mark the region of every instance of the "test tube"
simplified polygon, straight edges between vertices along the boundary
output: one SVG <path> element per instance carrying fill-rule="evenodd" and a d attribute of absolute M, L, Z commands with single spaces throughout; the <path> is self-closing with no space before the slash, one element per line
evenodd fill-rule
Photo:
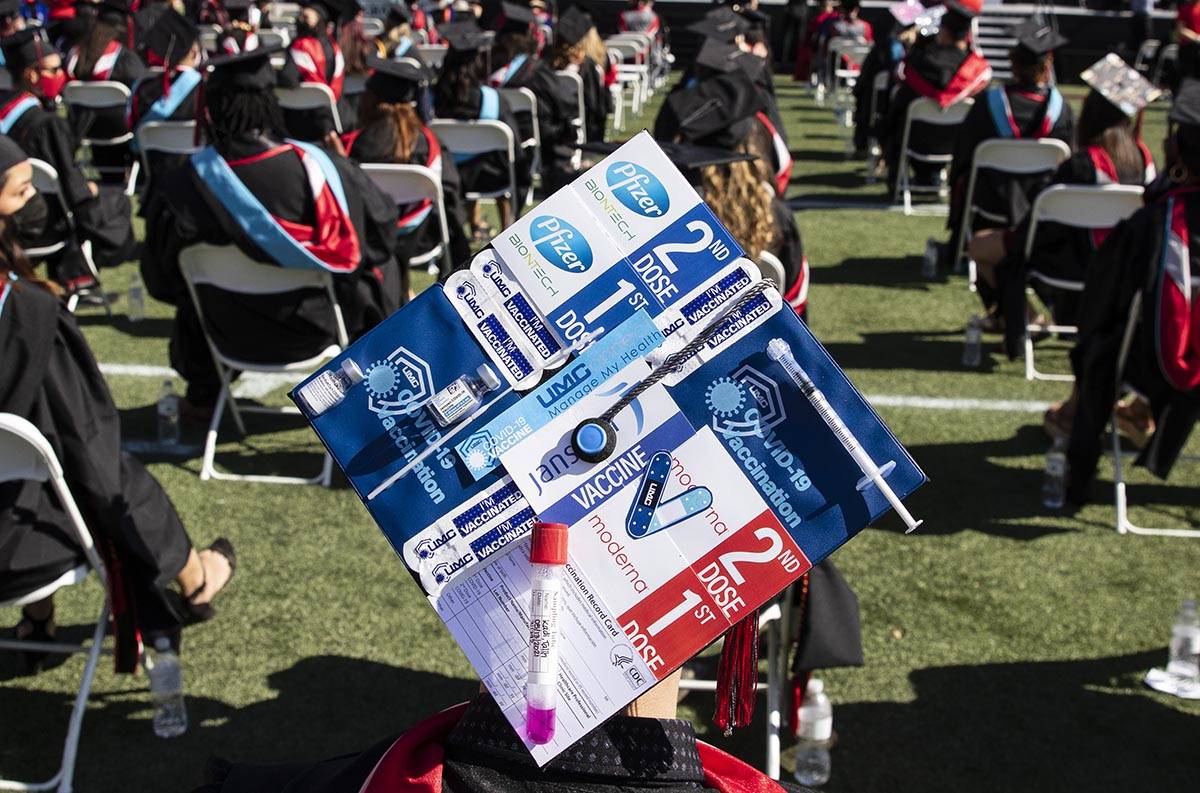
<path fill-rule="evenodd" d="M 530 646 L 526 686 L 527 712 L 526 734 L 534 745 L 546 744 L 554 738 L 556 718 L 558 665 L 558 627 L 563 568 L 567 560 L 568 525 L 537 521 L 533 527 L 530 554 L 532 582 L 530 616 Z"/>
<path fill-rule="evenodd" d="M 770 359 L 780 364 L 790 378 L 806 397 L 862 471 L 879 489 L 907 526 L 906 533 L 911 533 L 924 522 L 915 519 L 886 481 L 881 471 L 807 373 L 796 360 L 788 343 L 780 338 L 773 338 L 767 344 L 767 354 Z"/>

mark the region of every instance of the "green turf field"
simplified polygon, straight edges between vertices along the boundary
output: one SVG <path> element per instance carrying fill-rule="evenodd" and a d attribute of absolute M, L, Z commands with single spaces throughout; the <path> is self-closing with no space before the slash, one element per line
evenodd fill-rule
<path fill-rule="evenodd" d="M 1200 541 L 1119 536 L 1114 532 L 1110 467 L 1102 461 L 1096 502 L 1073 515 L 1048 513 L 1040 504 L 1041 465 L 1048 443 L 1040 428 L 1040 404 L 1066 395 L 1064 384 L 1026 383 L 1021 365 L 993 354 L 980 372 L 960 366 L 963 322 L 979 306 L 960 275 L 923 281 L 918 260 L 927 237 L 941 233 L 941 219 L 856 208 L 798 213 L 812 267 L 811 327 L 933 479 L 909 503 L 926 527 L 907 537 L 891 516 L 838 551 L 835 559 L 857 591 L 862 609 L 866 667 L 825 673 L 838 733 L 830 791 L 1194 791 L 1200 775 L 1200 706 L 1153 693 L 1139 682 L 1146 668 L 1164 662 L 1171 621 L 1181 598 L 1200 596 Z M 222 534 L 238 545 L 239 569 L 214 622 L 187 630 L 183 654 L 191 729 L 168 743 L 152 736 L 146 678 L 116 677 L 102 664 L 84 726 L 76 783 L 79 791 L 179 791 L 199 783 L 202 760 L 210 754 L 263 761 L 321 757 L 362 748 L 475 691 L 472 672 L 351 491 L 198 481 L 199 458 L 150 460 L 199 546 Z M 13 658 L 0 658 L 0 774 L 20 778 L 49 775 L 55 765 L 82 660 L 78 658 L 35 678 L 16 677 Z M 781 77 L 778 97 L 798 164 L 791 195 L 879 202 L 884 188 L 863 186 L 861 164 L 847 161 L 833 117 Z M 166 366 L 170 311 L 151 303 L 145 322 L 129 324 L 122 297 L 111 322 L 93 308 L 79 316 L 100 362 Z M 242 471 L 315 471 L 319 461 L 316 437 L 292 423 L 257 421 L 250 438 L 221 445 L 217 463 Z M 1134 520 L 1163 525 L 1200 524 L 1200 463 L 1180 463 L 1169 484 L 1133 474 Z M 152 440 L 159 378 L 113 374 L 110 383 L 130 440 Z M 684 706 L 708 738 L 762 765 L 761 722 L 727 740 L 710 727 L 711 698 L 693 693 Z M 59 598 L 64 635 L 82 635 L 100 600 L 93 581 Z M 910 397 L 1017 401 L 1004 409 L 969 409 L 960 403 L 904 404 Z M 1146 138 L 1157 152 L 1165 124 L 1161 104 L 1149 113 Z M 106 287 L 123 293 L 134 265 L 104 273 Z M 1047 343 L 1045 365 L 1065 368 L 1064 346 Z M 199 445 L 202 433 L 193 427 L 184 439 Z M 263 399 L 283 403 L 282 387 Z"/>

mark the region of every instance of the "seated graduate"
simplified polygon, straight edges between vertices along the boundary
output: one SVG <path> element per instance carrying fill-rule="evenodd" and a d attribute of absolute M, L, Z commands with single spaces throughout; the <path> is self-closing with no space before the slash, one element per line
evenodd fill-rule
<path fill-rule="evenodd" d="M 147 73 L 147 68 L 131 44 L 131 0 L 103 0 L 99 5 L 96 21 L 84 38 L 68 52 L 66 59 L 67 79 L 87 82 L 100 81 L 119 82 L 130 88 Z M 116 138 L 128 132 L 123 108 L 83 109 L 72 107 L 68 112 L 77 137 Z M 123 172 L 132 162 L 131 148 L 127 142 L 112 146 L 92 146 L 92 162 L 101 169 L 101 182 L 123 184 L 125 180 Z"/>
<path fill-rule="evenodd" d="M 14 217 L 35 194 L 28 156 L 8 138 L 0 135 L 0 358 L 0 411 L 27 418 L 46 436 L 63 468 L 63 474 L 108 571 L 118 672 L 132 672 L 137 668 L 140 639 L 154 633 L 170 634 L 178 647 L 178 631 L 186 620 L 208 620 L 216 614 L 211 602 L 233 574 L 235 559 L 231 543 L 221 538 L 197 552 L 167 495 L 136 459 L 122 450 L 119 414 L 87 342 L 61 300 L 58 285 L 39 279 L 14 237 Z M 14 481 L 0 485 L 0 601 L 30 594 L 85 562 L 83 550 L 75 540 L 73 524 L 48 482 Z M 15 638 L 46 642 L 56 635 L 52 597 L 25 606 Z M 38 672 L 47 654 L 28 651 L 23 658 L 30 672 Z M 172 580 L 178 584 L 182 599 L 170 590 Z"/>
<path fill-rule="evenodd" d="M 347 156 L 360 163 L 385 163 L 422 165 L 440 175 L 450 241 L 450 256 L 453 267 L 467 265 L 470 257 L 469 243 L 464 232 L 465 215 L 458 172 L 452 156 L 420 117 L 416 104 L 429 78 L 424 69 L 406 61 L 392 61 L 370 56 L 367 62 L 372 71 L 359 105 L 360 128 L 342 137 Z M 427 251 L 441 243 L 440 230 L 429 199 L 401 207 L 395 231 L 399 239 L 396 255 L 404 282 L 403 293 L 408 294 L 408 263 L 413 255 Z"/>
<path fill-rule="evenodd" d="M 979 293 L 988 312 L 983 325 L 985 331 L 1005 333 L 1006 350 L 1011 358 L 1019 354 L 1027 310 L 1025 287 L 1031 273 L 1061 281 L 1084 282 L 1094 253 L 1107 234 L 1107 230 L 1084 230 L 1053 223 L 1039 224 L 1036 243 L 1027 262 L 1024 257 L 1029 221 L 1024 216 L 1013 228 L 981 230 L 972 238 L 969 250 L 977 265 Z M 1093 90 L 1086 96 L 1076 130 L 1076 152 L 1050 177 L 1049 184 L 1098 185 L 1112 183 L 1144 185 L 1156 177 L 1152 156 L 1138 134 L 1140 123 L 1133 120 L 1159 92 L 1142 77 L 1118 59 L 1107 57 L 1082 74 Z M 1074 324 L 1079 294 L 1052 288 L 1039 277 L 1031 282 L 1042 301 L 1051 308 L 1058 324 Z M 1024 202 L 1030 205 L 1045 185 L 1033 184 Z"/>
<path fill-rule="evenodd" d="M 537 98 L 538 124 L 541 147 L 541 171 L 543 188 L 549 193 L 568 183 L 574 176 L 570 162 L 577 145 L 576 129 L 571 122 L 576 119 L 574 90 L 564 86 L 548 63 L 535 55 L 536 41 L 532 31 L 536 25 L 536 19 L 528 7 L 503 2 L 504 21 L 496 36 L 491 49 L 491 69 L 488 84 L 494 88 L 529 88 Z M 522 126 L 520 140 L 532 137 L 532 124 L 517 116 Z"/>
<path fill-rule="evenodd" d="M 431 14 L 426 11 L 419 0 L 399 0 L 399 4 L 405 4 L 411 13 L 410 25 L 417 38 L 427 44 L 436 44 L 443 43 L 436 27 L 436 22 Z"/>
<path fill-rule="evenodd" d="M 129 128 L 134 131 L 142 124 L 149 121 L 193 121 L 196 117 L 197 88 L 201 84 L 199 32 L 195 24 L 168 7 L 144 37 L 145 52 L 164 68 L 163 74 L 149 74 L 135 85 L 127 110 Z"/>
<path fill-rule="evenodd" d="M 258 32 L 259 26 L 257 21 L 251 21 L 252 16 L 262 16 L 255 13 L 259 10 L 248 0 L 224 0 L 221 7 L 224 12 L 217 23 L 220 28 L 217 40 L 217 49 L 219 54 L 237 54 L 257 48 L 259 44 Z"/>
<path fill-rule="evenodd" d="M 305 0 L 295 23 L 295 37 L 288 47 L 288 59 L 279 76 L 279 86 L 292 87 L 304 83 L 317 83 L 327 86 L 332 93 L 340 114 L 353 111 L 342 99 L 346 65 L 343 53 L 334 35 L 342 21 L 350 21 L 358 10 L 355 0 Z M 284 120 L 289 134 L 299 139 L 309 141 L 323 141 L 335 131 L 332 115 L 324 107 L 316 110 L 284 110 Z"/>
<path fill-rule="evenodd" d="M 993 73 L 985 58 L 973 49 L 970 40 L 972 21 L 980 12 L 983 0 L 950 0 L 935 35 L 919 39 L 908 53 L 901 68 L 901 82 L 877 131 L 889 172 L 889 187 L 893 187 L 899 175 L 896 170 L 909 105 L 919 97 L 931 98 L 944 108 L 971 97 L 986 88 Z M 914 149 L 931 154 L 953 154 L 954 134 L 945 127 L 915 124 L 911 131 L 910 144 Z M 931 184 L 939 168 L 916 165 L 912 167 L 918 183 Z"/>
<path fill-rule="evenodd" d="M 764 250 L 776 255 L 785 269 L 785 283 L 779 289 L 802 318 L 807 308 L 808 269 L 800 233 L 790 208 L 777 196 L 771 165 L 772 141 L 760 119 L 765 99 L 744 72 L 736 70 L 703 80 L 690 91 L 674 93 L 667 98 L 656 121 L 654 135 L 661 141 L 675 141 L 720 150 L 724 157 L 705 156 L 704 151 L 677 153 L 671 158 L 690 175 L 695 170 L 697 189 L 716 215 L 742 247 L 747 257 L 756 261 Z"/>
<path fill-rule="evenodd" d="M 556 71 L 567 71 L 579 75 L 583 84 L 585 135 L 587 141 L 603 141 L 608 117 L 612 107 L 612 96 L 605 84 L 605 70 L 608 66 L 606 53 L 603 66 L 589 55 L 587 45 L 589 35 L 596 30 L 592 16 L 573 5 L 560 18 L 554 29 L 554 43 L 551 55 L 551 67 Z M 576 101 L 572 96 L 570 104 L 574 115 Z"/>
<path fill-rule="evenodd" d="M 95 2 L 81 2 L 77 0 L 48 0 L 50 18 L 46 27 L 49 38 L 60 51 L 68 51 L 84 38 L 95 22 L 98 7 Z"/>
<path fill-rule="evenodd" d="M 1080 334 L 1071 355 L 1076 381 L 1071 401 L 1074 406 L 1068 449 L 1068 499 L 1079 505 L 1088 500 L 1106 426 L 1115 400 L 1114 383 L 1124 383 L 1147 400 L 1154 418 L 1139 433 L 1149 439 L 1137 461 L 1159 477 L 1167 477 L 1200 414 L 1200 233 L 1200 80 L 1186 78 L 1179 87 L 1168 121 L 1167 176 L 1148 188 L 1145 207 L 1116 227 L 1102 246 L 1087 273 L 1079 321 Z M 1131 311 L 1138 321 L 1123 369 L 1119 360 Z"/>
<path fill-rule="evenodd" d="M 384 21 L 384 30 L 376 42 L 381 57 L 392 59 L 407 57 L 417 58 L 418 53 L 414 48 L 416 33 L 413 27 L 413 12 L 405 2 L 396 2 L 391 5 Z"/>
<path fill-rule="evenodd" d="M 60 55 L 51 45 L 43 28 L 29 27 L 0 42 L 14 85 L 10 90 L 0 90 L 0 130 L 9 135 L 29 156 L 45 161 L 57 170 L 61 198 L 74 217 L 75 233 L 72 239 L 67 219 L 56 201 L 49 201 L 50 221 L 41 242 L 47 244 L 70 238 L 66 249 L 48 259 L 53 279 L 70 291 L 91 288 L 96 282 L 79 246 L 83 241 L 91 241 L 93 261 L 99 266 L 112 266 L 122 263 L 132 255 L 136 244 L 132 226 L 130 201 L 118 188 L 101 188 L 84 177 L 75 160 L 77 141 L 68 122 L 52 110 L 67 80 Z"/>
<path fill-rule="evenodd" d="M 874 29 L 870 22 L 860 18 L 861 4 L 860 0 L 840 0 L 836 13 L 823 21 L 820 32 L 821 50 L 825 52 L 830 41 L 834 39 L 851 39 L 860 43 L 872 43 L 874 39 Z"/>
<path fill-rule="evenodd" d="M 809 11 L 803 36 L 798 37 L 793 76 L 793 80 L 800 81 L 808 81 L 814 72 L 812 67 L 818 44 L 821 31 L 826 21 L 837 15 L 836 4 L 835 0 L 821 0 L 815 9 Z"/>
<path fill-rule="evenodd" d="M 519 214 L 532 181 L 531 167 L 527 153 L 519 144 L 523 138 L 519 123 L 506 98 L 494 88 L 483 84 L 486 36 L 474 21 L 446 24 L 441 29 L 442 35 L 449 45 L 436 87 L 434 102 L 435 115 L 439 118 L 470 120 L 498 120 L 506 124 L 513 132 L 515 147 L 515 172 L 518 194 L 514 208 L 506 198 L 497 199 L 502 227 L 507 227 Z M 509 165 L 506 157 L 501 151 L 472 156 L 455 155 L 454 160 L 458 169 L 464 193 L 489 193 L 502 189 L 509 184 Z M 491 226 L 482 220 L 481 207 L 476 203 L 469 203 L 468 210 L 475 240 L 481 242 L 490 240 L 494 232 Z"/>
<path fill-rule="evenodd" d="M 660 18 L 653 9 L 653 0 L 629 0 L 629 8 L 620 12 L 617 22 L 618 30 L 622 32 L 642 32 L 661 37 L 663 28 Z"/>
<path fill-rule="evenodd" d="M 881 118 L 887 115 L 892 89 L 896 85 L 900 66 L 918 35 L 916 23 L 919 13 L 925 8 L 914 0 L 892 3 L 888 8 L 894 21 L 888 35 L 877 40 L 863 62 L 853 92 L 855 100 L 854 129 L 854 141 L 857 157 L 866 156 L 871 132 Z M 883 90 L 875 91 L 876 80 L 881 72 L 889 75 L 888 84 Z M 874 115 L 872 115 L 872 102 L 874 102 Z"/>
<path fill-rule="evenodd" d="M 995 86 L 980 94 L 957 133 L 953 160 L 949 175 L 952 192 L 947 226 L 951 233 L 950 242 L 943 247 L 939 258 L 945 266 L 956 248 L 957 235 L 975 230 L 962 228 L 968 182 L 977 146 L 984 141 L 995 138 L 1028 140 L 1051 138 L 1071 144 L 1074 138 L 1074 117 L 1070 106 L 1054 84 L 1054 51 L 1069 41 L 1038 17 L 1018 24 L 1012 32 L 1017 41 L 1009 54 L 1013 77 L 1007 84 Z M 985 168 L 978 172 L 973 201 L 976 207 L 975 228 L 1009 227 L 1027 214 L 1030 207 L 1025 194 L 1037 192 L 1050 179 L 1051 173 L 1038 173 L 1016 177 Z"/>
<path fill-rule="evenodd" d="M 160 67 L 164 65 L 159 55 L 153 52 L 148 51 L 146 45 L 146 36 L 166 10 L 174 10 L 170 0 L 142 0 L 138 4 L 137 10 L 132 14 L 133 41 L 135 50 L 147 66 L 154 67 Z"/>
<path fill-rule="evenodd" d="M 334 274 L 334 287 L 350 338 L 356 338 L 394 311 L 401 303 L 400 275 L 394 258 L 396 207 L 354 164 L 315 145 L 283 140 L 281 111 L 273 91 L 275 76 L 269 58 L 282 48 L 260 48 L 245 54 L 210 59 L 201 118 L 209 145 L 157 181 L 158 189 L 147 195 L 146 240 L 140 269 L 151 295 L 177 306 L 169 355 L 172 365 L 189 383 L 181 414 L 198 420 L 210 412 L 221 386 L 179 266 L 179 252 L 194 244 L 235 245 L 253 259 L 282 266 L 326 270 Z M 253 361 L 304 360 L 337 340 L 325 295 L 320 289 L 273 295 L 238 295 L 201 284 L 197 289 L 213 341 L 231 357 Z"/>

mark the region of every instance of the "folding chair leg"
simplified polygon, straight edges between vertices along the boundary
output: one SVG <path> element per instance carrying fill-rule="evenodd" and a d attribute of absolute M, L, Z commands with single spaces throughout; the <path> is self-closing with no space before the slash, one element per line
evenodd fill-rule
<path fill-rule="evenodd" d="M 1115 406 L 1111 417 L 1110 430 L 1113 445 L 1114 485 L 1115 495 L 1116 529 L 1119 534 L 1136 534 L 1146 536 L 1160 536 L 1186 538 L 1200 538 L 1200 529 L 1177 529 L 1147 528 L 1136 525 L 1129 519 L 1128 512 L 1127 486 L 1123 477 L 1123 465 Z"/>
<path fill-rule="evenodd" d="M 1040 380 L 1058 382 L 1075 382 L 1074 374 L 1059 374 L 1042 372 L 1036 369 L 1034 346 L 1030 331 L 1037 331 L 1060 332 L 1055 330 L 1056 326 L 1045 327 L 1034 325 L 1027 325 L 1024 332 L 1023 339 L 1025 359 L 1025 377 L 1027 381 Z"/>
<path fill-rule="evenodd" d="M 768 654 L 767 673 L 766 754 L 765 769 L 768 776 L 773 779 L 780 779 L 780 755 L 781 697 L 782 681 L 780 670 L 781 643 L 785 640 L 781 638 L 782 615 L 781 618 L 771 622 L 768 627 Z M 781 613 L 787 609 L 786 590 L 785 601 L 780 604 Z"/>
<path fill-rule="evenodd" d="M 230 395 L 227 382 L 224 382 L 215 405 L 212 418 L 207 432 L 200 475 L 201 481 L 206 481 L 212 478 L 215 470 L 214 466 L 215 448 L 220 422 L 225 408 L 226 402 Z"/>
<path fill-rule="evenodd" d="M 108 621 L 109 611 L 108 603 L 106 598 L 94 631 L 80 687 L 75 700 L 69 723 L 67 736 L 64 746 L 63 763 L 60 771 L 61 777 L 58 788 L 58 793 L 72 793 L 73 774 L 87 701 L 94 678 Z"/>
<path fill-rule="evenodd" d="M 132 197 L 136 190 L 137 181 L 140 171 L 140 160 L 134 160 L 131 166 L 125 191 L 126 196 Z"/>

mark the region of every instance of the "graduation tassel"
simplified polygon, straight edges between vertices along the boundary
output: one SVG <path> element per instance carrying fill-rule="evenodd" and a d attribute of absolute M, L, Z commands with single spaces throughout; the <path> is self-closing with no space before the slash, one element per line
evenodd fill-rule
<path fill-rule="evenodd" d="M 791 698 L 789 712 L 789 726 L 793 737 L 798 737 L 800 725 L 799 720 L 799 713 L 811 674 L 811 670 L 800 669 L 794 672 L 791 681 Z M 806 572 L 798 582 L 799 592 L 795 605 L 796 622 L 794 636 L 789 645 L 789 651 L 793 646 L 798 657 L 800 650 L 800 640 L 803 630 L 803 623 L 807 612 L 810 581 L 810 573 Z M 790 637 L 784 637 L 785 641 Z"/>
<path fill-rule="evenodd" d="M 752 721 L 757 694 L 759 630 L 758 621 L 759 612 L 756 608 L 727 632 L 719 661 L 714 722 L 728 737 L 734 728 L 748 725 Z"/>

